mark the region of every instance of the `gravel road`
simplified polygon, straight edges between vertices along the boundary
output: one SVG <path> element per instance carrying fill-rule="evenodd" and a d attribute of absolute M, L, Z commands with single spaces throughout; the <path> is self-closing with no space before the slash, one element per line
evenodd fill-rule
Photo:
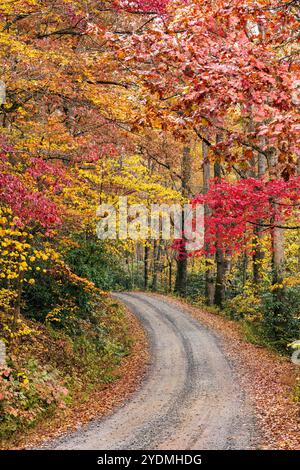
<path fill-rule="evenodd" d="M 256 436 L 254 415 L 245 397 L 240 389 L 236 372 L 233 366 L 225 359 L 220 341 L 214 334 L 167 300 L 141 293 L 128 293 L 116 295 L 141 321 L 149 335 L 152 355 L 152 364 L 141 388 L 121 407 L 112 414 L 51 443 L 46 449 L 95 449 L 100 450 L 163 449 L 194 450 L 219 449 L 255 449 Z"/>

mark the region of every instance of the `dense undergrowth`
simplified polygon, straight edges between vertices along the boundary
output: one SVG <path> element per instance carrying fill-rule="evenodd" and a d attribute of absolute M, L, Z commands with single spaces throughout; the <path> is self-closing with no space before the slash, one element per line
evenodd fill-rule
<path fill-rule="evenodd" d="M 17 319 L 13 305 L 9 301 L 11 292 L 3 287 L 1 291 L 6 302 L 5 316 L 0 311 L 0 338 L 6 345 L 6 362 L 0 366 L 0 440 L 4 442 L 28 428 L 33 427 L 40 421 L 81 400 L 87 399 L 94 389 L 101 387 L 117 378 L 116 369 L 122 358 L 130 353 L 132 342 L 122 307 L 100 288 L 108 288 L 107 282 L 109 278 L 118 286 L 116 267 L 114 278 L 113 265 L 107 256 L 109 266 L 105 265 L 103 247 L 93 240 L 77 241 L 76 245 L 64 252 L 63 270 L 57 271 L 54 264 L 47 268 L 46 276 L 41 268 L 35 273 L 35 283 L 24 283 L 23 287 L 21 307 Z"/>
<path fill-rule="evenodd" d="M 267 348 L 281 355 L 290 357 L 294 351 L 299 349 L 300 345 L 298 339 L 300 335 L 300 293 L 299 286 L 290 286 L 283 289 L 282 295 L 280 301 L 274 296 L 267 283 L 256 286 L 252 283 L 242 284 L 240 279 L 236 278 L 234 283 L 230 283 L 227 294 L 227 298 L 222 308 L 215 306 L 208 306 L 205 302 L 204 289 L 205 279 L 203 274 L 189 273 L 186 301 L 190 303 L 214 314 L 221 315 L 237 322 L 241 325 L 244 336 L 246 340 L 258 346 Z M 296 402 L 300 402 L 300 378 L 297 378 L 292 393 L 293 398 Z"/>
<path fill-rule="evenodd" d="M 0 380 L 0 438 L 4 439 L 10 437 L 16 432 L 35 425 L 43 418 L 50 415 L 63 408 L 72 404 L 74 399 L 83 399 L 89 395 L 93 389 L 109 382 L 117 378 L 114 371 L 121 358 L 129 353 L 131 343 L 121 307 L 109 298 L 103 299 L 95 298 L 93 314 L 89 319 L 79 319 L 73 318 L 67 328 L 45 325 L 29 320 L 24 320 L 24 327 L 32 332 L 18 344 L 17 353 L 13 350 L 9 352 L 6 366 L 2 366 Z"/>
<path fill-rule="evenodd" d="M 205 275 L 201 273 L 198 274 L 190 273 L 188 278 L 187 289 L 187 299 L 192 303 L 226 316 L 241 323 L 246 337 L 249 341 L 273 350 L 285 355 L 291 355 L 291 349 L 290 345 L 299 338 L 300 330 L 300 290 L 298 285 L 294 286 L 285 286 L 280 299 L 276 296 L 270 288 L 270 282 L 266 274 L 266 280 L 258 286 L 251 282 L 243 283 L 239 273 L 227 280 L 226 299 L 221 307 L 214 306 L 208 307 L 205 301 L 204 289 Z"/>

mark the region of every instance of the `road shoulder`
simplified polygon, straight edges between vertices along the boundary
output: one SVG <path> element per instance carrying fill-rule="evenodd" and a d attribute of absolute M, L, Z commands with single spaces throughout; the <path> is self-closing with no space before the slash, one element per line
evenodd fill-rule
<path fill-rule="evenodd" d="M 185 312 L 213 331 L 221 339 L 224 352 L 236 371 L 244 391 L 250 399 L 255 410 L 258 423 L 262 435 L 260 448 L 265 449 L 294 450 L 300 450 L 300 429 L 299 404 L 292 401 L 293 387 L 296 378 L 299 373 L 299 367 L 292 364 L 287 358 L 281 357 L 266 349 L 247 342 L 238 323 L 213 313 L 206 312 L 197 307 L 192 306 L 184 301 L 180 301 L 169 296 L 167 298 L 169 302 L 184 309 Z M 166 299 L 166 297 L 158 294 L 152 294 L 162 299 Z"/>

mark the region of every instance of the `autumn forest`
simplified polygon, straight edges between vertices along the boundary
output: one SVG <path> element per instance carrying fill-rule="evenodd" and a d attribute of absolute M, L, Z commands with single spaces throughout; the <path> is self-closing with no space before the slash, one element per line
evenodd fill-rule
<path fill-rule="evenodd" d="M 291 355 L 300 349 L 300 13 L 300 0 L 0 0 L 0 337 L 3 353 L 0 363 L 0 448 L 20 448 L 39 441 L 38 433 L 49 438 L 54 428 L 68 429 L 63 423 L 85 422 L 120 401 L 126 387 L 137 388 L 136 377 L 146 366 L 145 334 L 138 321 L 110 292 L 141 292 L 178 302 L 207 314 L 210 328 L 237 329 L 245 342 L 255 349 L 257 369 L 262 353 L 279 366 L 278 377 L 285 376 L 284 390 L 276 403 L 260 404 L 263 424 L 268 430 L 269 448 L 296 449 L 300 441 L 296 423 L 300 397 L 299 365 L 291 365 Z M 99 219 L 98 206 L 104 204 L 118 208 L 119 197 L 126 197 L 129 204 L 201 205 L 204 209 L 204 246 L 189 250 L 185 236 L 168 240 L 148 237 L 100 239 L 96 230 Z M 101 394 L 94 415 L 84 406 L 96 389 Z M 115 385 L 121 376 L 128 377 L 127 384 Z M 273 366 L 270 361 L 267 373 L 271 382 Z M 75 416 L 74 405 L 81 402 Z M 263 394 L 268 382 L 257 393 Z"/>

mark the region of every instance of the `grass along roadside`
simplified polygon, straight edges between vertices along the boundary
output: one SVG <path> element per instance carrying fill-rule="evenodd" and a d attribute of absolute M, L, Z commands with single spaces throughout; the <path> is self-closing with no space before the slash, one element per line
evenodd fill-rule
<path fill-rule="evenodd" d="M 15 376 L 15 370 L 26 370 L 23 376 L 16 377 L 17 386 L 16 397 L 10 397 L 9 413 L 13 406 L 20 417 L 15 415 L 14 428 L 5 429 L 3 415 L 0 421 L 2 426 L 1 449 L 19 449 L 39 446 L 42 442 L 78 428 L 91 420 L 105 415 L 125 400 L 137 387 L 147 367 L 148 359 L 148 342 L 144 331 L 134 316 L 116 301 L 108 297 L 95 316 L 95 325 L 80 325 L 84 332 L 74 341 L 63 332 L 48 329 L 40 325 L 34 325 L 37 332 L 23 350 L 18 347 L 18 366 L 14 357 L 9 360 L 15 369 L 10 373 Z M 93 341 L 99 328 L 105 335 L 105 341 L 101 348 L 95 348 Z M 23 403 L 19 401 L 22 394 L 26 397 Z M 34 386 L 32 391 L 33 380 L 38 380 Z M 32 363 L 33 371 L 27 369 Z M 34 419 L 30 421 L 30 413 Z"/>

